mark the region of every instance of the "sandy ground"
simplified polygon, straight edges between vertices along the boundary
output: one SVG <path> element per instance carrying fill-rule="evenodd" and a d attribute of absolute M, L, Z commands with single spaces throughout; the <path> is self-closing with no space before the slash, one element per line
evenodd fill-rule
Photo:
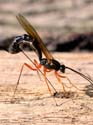
<path fill-rule="evenodd" d="M 45 83 L 43 82 L 43 78 L 41 74 L 41 81 L 39 78 L 36 72 L 34 71 L 30 71 L 29 69 L 25 68 L 22 76 L 14 100 L 16 101 L 13 103 L 11 103 L 11 99 L 13 94 L 20 70 L 23 63 L 24 62 L 30 63 L 24 56 L 22 53 L 16 55 L 12 55 L 2 51 L 0 53 L 0 125 L 64 125 L 92 125 L 93 123 L 93 90 L 91 85 L 85 80 L 74 73 L 67 70 L 66 74 L 70 79 L 73 84 L 77 87 L 82 90 L 82 91 L 75 89 L 77 88 L 72 87 L 68 90 L 67 86 L 65 89 L 70 92 L 70 97 L 68 98 L 60 98 L 59 96 L 55 98 L 56 102 L 57 102 L 58 106 L 56 106 L 54 99 L 50 94 Z M 64 62 L 67 65 L 76 69 L 93 78 L 93 53 L 81 53 L 83 54 L 77 53 L 69 53 L 71 54 L 65 53 L 55 53 L 52 55 L 60 61 L 60 62 Z M 57 81 L 53 73 L 53 72 L 49 73 L 48 72 L 48 77 L 51 82 L 58 92 L 63 92 L 62 87 Z M 38 58 L 34 55 L 35 54 L 30 52 L 26 53 L 30 56 L 32 60 Z M 65 80 L 62 81 L 68 86 L 70 86 L 70 84 Z M 53 91 L 52 89 L 51 87 L 51 91 Z"/>

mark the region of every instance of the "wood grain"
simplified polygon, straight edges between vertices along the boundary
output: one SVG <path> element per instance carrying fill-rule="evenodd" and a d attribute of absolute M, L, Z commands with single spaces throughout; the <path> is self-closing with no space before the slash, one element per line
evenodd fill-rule
<path fill-rule="evenodd" d="M 70 98 L 55 98 L 59 106 L 56 106 L 52 96 L 48 92 L 46 84 L 42 81 L 41 82 L 35 71 L 30 71 L 29 69 L 25 68 L 15 97 L 16 98 L 15 103 L 12 104 L 10 101 L 13 94 L 18 77 L 21 67 L 24 62 L 30 63 L 22 53 L 16 54 L 17 55 L 12 55 L 1 50 L 0 55 L 0 125 L 20 125 L 18 124 L 25 125 L 56 125 L 60 125 L 64 124 L 69 125 L 77 124 L 88 125 L 92 125 L 93 121 L 93 89 L 91 85 L 85 80 L 79 76 L 72 72 L 67 70 L 66 75 L 70 78 L 71 82 L 75 85 L 80 89 L 82 89 L 82 91 L 76 90 L 74 87 L 70 89 L 66 88 L 70 92 L 74 92 L 74 96 Z M 93 53 L 53 53 L 54 58 L 55 58 L 66 65 L 71 67 L 82 72 L 83 73 L 90 76 L 92 79 L 93 77 Z M 53 72 L 48 74 L 48 78 L 58 91 L 62 92 L 62 85 L 58 84 Z M 38 58 L 31 52 L 27 52 L 27 53 L 31 58 L 32 60 Z M 63 82 L 67 85 L 69 85 L 67 81 L 63 79 Z M 43 77 L 41 76 L 41 77 L 43 81 Z"/>

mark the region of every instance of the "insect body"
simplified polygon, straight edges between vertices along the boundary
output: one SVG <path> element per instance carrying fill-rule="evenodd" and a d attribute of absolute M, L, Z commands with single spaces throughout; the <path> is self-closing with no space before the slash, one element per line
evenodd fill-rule
<path fill-rule="evenodd" d="M 46 69 L 52 70 L 59 71 L 63 73 L 65 73 L 65 70 L 68 69 L 80 75 L 90 82 L 92 85 L 93 83 L 92 79 L 91 79 L 87 76 L 86 76 L 83 74 L 69 67 L 64 65 L 65 64 L 62 64 L 58 61 L 53 58 L 52 59 L 42 58 L 42 51 L 40 47 L 33 43 L 37 42 L 34 40 L 31 41 L 31 39 L 29 35 L 25 34 L 23 35 L 19 37 L 19 36 L 15 38 L 14 42 L 12 44 L 12 50 L 13 52 L 12 53 L 16 51 L 20 51 L 18 50 L 22 51 L 21 44 L 24 45 L 24 44 L 28 45 L 32 47 L 33 45 L 34 51 L 36 51 L 37 54 L 38 52 L 38 56 L 40 63 L 40 65 L 44 66 Z M 26 42 L 23 41 L 24 39 L 25 41 Z"/>
<path fill-rule="evenodd" d="M 17 18 L 19 22 L 24 29 L 27 33 L 27 34 L 20 36 L 16 37 L 11 45 L 9 51 L 10 49 L 10 53 L 16 53 L 22 51 L 25 56 L 34 64 L 36 68 L 35 69 L 31 66 L 28 64 L 24 63 L 24 64 L 22 68 L 24 67 L 24 65 L 31 69 L 32 70 L 38 71 L 41 72 L 44 77 L 45 80 L 49 90 L 51 93 L 51 91 L 47 82 L 49 82 L 54 89 L 54 90 L 56 94 L 56 90 L 53 86 L 48 80 L 46 76 L 46 73 L 49 72 L 54 71 L 54 73 L 58 81 L 59 82 L 61 83 L 64 90 L 65 92 L 65 87 L 63 86 L 66 86 L 62 83 L 61 78 L 66 78 L 70 83 L 72 85 L 75 87 L 76 86 L 72 84 L 68 77 L 60 74 L 61 73 L 65 73 L 65 70 L 68 69 L 78 74 L 82 77 L 87 80 L 93 85 L 93 80 L 91 79 L 87 76 L 65 65 L 60 63 L 60 62 L 55 59 L 54 58 L 45 46 L 43 42 L 36 31 L 33 27 L 23 16 L 19 14 L 18 16 L 17 14 Z M 38 56 L 39 62 L 40 62 L 39 64 L 36 60 L 32 61 L 24 52 L 22 47 L 23 45 L 27 45 L 32 48 L 33 48 L 33 49 L 36 53 Z M 22 69 L 18 80 L 17 86 L 19 84 L 19 80 L 22 72 Z M 43 74 L 40 69 L 43 65 Z M 43 59 L 43 55 L 45 56 Z"/>

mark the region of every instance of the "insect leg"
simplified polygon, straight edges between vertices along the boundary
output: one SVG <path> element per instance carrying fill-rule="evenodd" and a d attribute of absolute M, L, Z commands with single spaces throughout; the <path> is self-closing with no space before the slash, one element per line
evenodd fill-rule
<path fill-rule="evenodd" d="M 20 79 L 23 71 L 24 67 L 25 66 L 34 71 L 37 71 L 37 69 L 32 67 L 32 66 L 26 63 L 24 63 L 21 68 L 19 76 L 17 82 L 14 92 L 13 96 L 12 97 L 11 101 L 12 103 L 15 96 L 17 88 L 19 84 Z"/>
<path fill-rule="evenodd" d="M 68 81 L 72 86 L 80 91 L 80 89 L 73 84 L 67 76 L 63 76 L 58 73 L 57 72 L 58 77 L 65 78 L 68 80 Z"/>
<path fill-rule="evenodd" d="M 44 72 L 44 76 L 45 82 L 47 85 L 49 91 L 52 97 L 52 93 L 50 88 L 47 82 L 47 79 L 46 74 L 47 70 L 44 66 L 43 70 Z M 55 98 L 53 98 L 55 102 L 56 106 L 58 106 L 57 102 L 56 102 Z M 57 92 L 54 93 L 54 94 L 55 95 Z"/>
<path fill-rule="evenodd" d="M 63 88 L 63 91 L 66 93 L 65 87 L 58 74 L 56 70 L 55 72 L 55 75 L 59 83 L 61 83 Z"/>
<path fill-rule="evenodd" d="M 43 72 L 44 70 L 44 78 L 45 82 L 47 85 L 49 91 L 52 96 L 52 94 L 51 90 L 47 82 L 46 75 L 46 71 L 47 73 L 46 69 L 47 70 L 44 66 Z"/>
<path fill-rule="evenodd" d="M 42 65 L 37 62 L 38 61 L 34 59 L 34 64 L 37 69 L 37 74 L 40 80 L 42 81 L 40 74 L 40 72 L 39 71 L 42 66 Z"/>
<path fill-rule="evenodd" d="M 34 63 L 26 53 L 22 50 L 22 52 L 28 59 L 31 63 L 35 65 L 36 69 L 37 68 L 35 64 Z M 56 89 L 54 87 L 47 77 L 46 78 L 46 79 L 48 83 L 49 84 L 50 84 L 53 89 L 55 93 L 57 93 Z M 44 77 L 44 73 L 39 69 L 38 70 Z"/>

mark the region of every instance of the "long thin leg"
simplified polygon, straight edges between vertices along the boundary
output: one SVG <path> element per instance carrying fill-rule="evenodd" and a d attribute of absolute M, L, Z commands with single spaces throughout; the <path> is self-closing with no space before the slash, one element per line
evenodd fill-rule
<path fill-rule="evenodd" d="M 55 71 L 55 75 L 59 83 L 61 83 L 61 84 L 63 88 L 63 90 L 66 94 L 66 91 L 64 85 L 59 76 L 57 72 L 58 71 Z"/>
<path fill-rule="evenodd" d="M 16 91 L 19 84 L 20 79 L 23 71 L 24 66 L 25 66 L 34 71 L 37 71 L 38 73 L 38 69 L 40 71 L 39 67 L 40 69 L 40 65 L 37 65 L 35 61 L 34 61 L 36 68 L 34 68 L 30 65 L 26 63 L 23 64 L 21 68 L 20 72 L 17 83 L 15 88 L 14 93 L 11 100 L 12 103 L 15 96 Z M 43 74 L 44 77 L 45 75 L 45 81 L 49 91 L 51 94 L 52 96 L 51 90 L 47 82 L 49 82 L 49 83 L 51 82 L 47 79 L 46 75 Z M 57 103 L 56 104 L 57 106 Z"/>
<path fill-rule="evenodd" d="M 34 62 L 33 62 L 35 66 L 37 69 L 37 74 L 40 80 L 41 82 L 42 80 L 40 75 L 40 71 L 39 71 L 42 66 L 41 67 L 41 63 L 40 65 L 34 58 Z"/>
<path fill-rule="evenodd" d="M 51 90 L 47 82 L 46 75 L 46 70 L 48 70 L 44 67 L 43 71 L 44 73 L 44 78 L 46 85 L 47 83 L 48 89 L 49 91 L 52 96 L 52 94 Z"/>
<path fill-rule="evenodd" d="M 44 72 L 44 76 L 45 82 L 47 85 L 49 91 L 52 97 L 52 93 L 50 88 L 47 82 L 47 79 L 46 74 L 47 70 L 44 66 L 43 70 Z M 57 106 L 58 106 L 57 102 L 56 102 L 55 98 L 53 98 Z M 56 93 L 57 93 L 57 92 L 56 91 Z"/>
<path fill-rule="evenodd" d="M 56 74 L 58 77 L 65 78 L 68 80 L 72 87 L 73 86 L 74 87 L 80 91 L 80 89 L 75 86 L 70 80 L 67 76 L 64 76 L 60 75 L 57 71 Z M 66 85 L 65 84 L 65 86 L 66 86 Z"/>
<path fill-rule="evenodd" d="M 34 59 L 34 63 L 39 72 L 44 76 L 46 76 L 46 72 L 50 72 L 51 70 L 49 70 L 44 67 L 43 67 L 44 69 L 43 70 L 44 73 L 41 72 L 40 68 L 41 68 L 41 65 L 40 64 L 38 64 L 38 62 Z M 49 87 L 49 83 L 54 90 L 56 94 L 57 93 L 56 89 L 54 87 L 48 79 L 47 77 L 44 77 L 44 80 L 46 78 L 45 82 L 46 81 L 47 86 L 49 88 L 48 90 L 51 88 Z M 45 74 L 44 73 L 45 73 Z"/>
<path fill-rule="evenodd" d="M 31 63 L 35 65 L 36 69 L 37 68 L 35 64 L 34 63 L 26 53 L 21 49 L 23 54 L 27 57 L 25 58 L 29 58 L 28 59 Z M 50 84 L 53 89 L 55 93 L 57 93 L 56 89 L 54 87 L 47 77 L 46 77 L 48 84 Z M 38 71 L 44 76 L 44 74 L 38 67 Z M 37 62 L 36 59 L 35 61 Z"/>
<path fill-rule="evenodd" d="M 12 103 L 15 96 L 16 91 L 19 84 L 20 79 L 23 71 L 24 66 L 25 66 L 34 71 L 38 71 L 36 70 L 38 69 L 34 68 L 28 64 L 26 63 L 24 63 L 21 68 L 20 72 L 17 83 L 15 88 L 14 93 L 11 100 Z"/>

